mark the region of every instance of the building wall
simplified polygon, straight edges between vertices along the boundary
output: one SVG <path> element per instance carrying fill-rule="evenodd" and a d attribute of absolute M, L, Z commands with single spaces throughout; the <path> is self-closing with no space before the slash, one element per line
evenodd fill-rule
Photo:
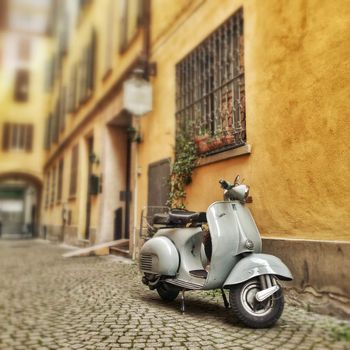
<path fill-rule="evenodd" d="M 139 209 L 147 203 L 147 167 L 150 163 L 173 155 L 175 127 L 175 65 L 239 8 L 244 7 L 244 28 L 247 142 L 252 148 L 252 153 L 195 168 L 193 182 L 187 189 L 187 208 L 193 210 L 205 210 L 210 203 L 223 197 L 218 184 L 220 177 L 231 181 L 237 173 L 250 185 L 253 202 L 249 206 L 263 235 L 267 237 L 350 240 L 350 220 L 348 215 L 350 204 L 349 168 L 350 156 L 346 146 L 350 127 L 346 119 L 348 87 L 350 78 L 348 72 L 350 52 L 346 37 L 350 27 L 350 6 L 343 4 L 312 1 L 295 1 L 291 2 L 272 0 L 264 1 L 221 1 L 219 7 L 216 1 L 210 0 L 205 2 L 181 3 L 165 6 L 163 1 L 152 1 L 152 20 L 155 25 L 153 35 L 152 60 L 157 62 L 157 76 L 152 80 L 154 91 L 154 110 L 141 122 L 144 141 L 140 146 L 140 164 L 141 168 Z M 185 10 L 179 17 L 178 12 L 182 5 Z M 169 28 L 164 35 L 158 34 L 165 28 Z"/>
<path fill-rule="evenodd" d="M 59 96 L 61 86 L 70 86 L 72 69 L 79 62 L 87 44 L 91 38 L 92 29 L 96 32 L 95 69 L 94 89 L 91 96 L 74 111 L 65 113 L 65 128 L 59 134 L 58 141 L 51 143 L 45 158 L 45 174 L 51 172 L 60 159 L 64 157 L 64 172 L 62 200 L 43 208 L 43 225 L 48 227 L 56 236 L 57 226 L 61 231 L 59 239 L 63 239 L 69 243 L 86 245 L 113 240 L 113 220 L 114 211 L 120 204 L 119 195 L 125 175 L 125 165 L 121 164 L 126 152 L 125 147 L 121 146 L 125 138 L 125 125 L 122 133 L 108 125 L 113 120 L 117 119 L 120 112 L 120 107 L 113 107 L 122 85 L 122 78 L 131 68 L 142 53 L 143 45 L 142 29 L 131 25 L 136 22 L 138 1 L 128 1 L 128 46 L 120 51 L 120 36 L 121 2 L 106 0 L 87 2 L 87 6 L 79 12 L 77 7 L 78 1 L 63 1 L 61 7 L 72 10 L 70 14 L 77 13 L 71 20 L 68 49 L 62 61 L 62 71 L 54 81 L 51 105 L 51 112 Z M 86 209 L 88 180 L 87 174 L 89 162 L 88 157 L 87 138 L 94 137 L 93 151 L 97 158 L 92 167 L 92 174 L 99 176 L 101 192 L 91 197 L 90 234 L 90 239 L 86 241 L 85 233 L 87 213 Z M 79 160 L 77 178 L 77 192 L 75 196 L 69 196 L 69 187 L 71 179 L 71 153 L 75 144 L 79 144 Z M 56 54 L 58 46 L 58 36 L 53 36 L 52 41 L 52 54 Z M 62 210 L 69 211 L 70 220 L 64 224 L 62 217 Z M 59 17 L 58 22 L 58 28 L 63 18 Z M 51 185 L 46 183 L 46 187 Z"/>
<path fill-rule="evenodd" d="M 28 37 L 23 33 L 7 32 L 3 32 L 0 39 L 3 46 L 0 69 L 0 145 L 2 145 L 3 129 L 5 123 L 10 123 L 33 124 L 33 146 L 31 151 L 27 152 L 23 150 L 4 150 L 0 146 L 0 174 L 13 173 L 20 173 L 29 174 L 40 180 L 42 179 L 42 170 L 44 158 L 43 144 L 44 126 L 46 114 L 46 101 L 47 97 L 45 93 L 44 86 L 45 73 L 42 69 L 46 59 L 48 41 L 42 37 Z M 24 102 L 19 102 L 14 99 L 15 75 L 18 68 L 26 68 L 30 71 L 28 101 Z M 17 56 L 19 39 L 27 37 L 30 42 L 30 56 L 28 61 L 19 60 Z"/>

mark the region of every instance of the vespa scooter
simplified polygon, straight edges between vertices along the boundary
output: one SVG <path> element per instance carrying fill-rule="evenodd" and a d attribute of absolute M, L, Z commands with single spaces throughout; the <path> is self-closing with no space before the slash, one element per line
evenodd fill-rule
<path fill-rule="evenodd" d="M 249 186 L 239 183 L 239 175 L 232 184 L 224 180 L 218 181 L 224 190 L 224 201 L 217 201 L 210 205 L 206 212 L 193 212 L 175 209 L 170 210 L 165 214 L 154 214 L 151 226 L 156 232 L 152 238 L 145 242 L 140 252 L 140 269 L 143 274 L 142 282 L 148 286 L 151 290 L 156 289 L 161 298 L 167 301 L 173 301 L 181 291 L 182 298 L 181 311 L 185 312 L 185 290 L 204 290 L 221 289 L 225 307 L 232 309 L 233 316 L 245 325 L 254 328 L 263 328 L 273 326 L 281 315 L 284 307 L 284 296 L 279 280 L 292 280 L 292 274 L 284 263 L 277 257 L 262 253 L 262 244 L 259 232 L 254 220 L 249 210 L 245 205 L 249 191 Z M 229 290 L 229 303 L 228 301 L 224 290 Z"/>

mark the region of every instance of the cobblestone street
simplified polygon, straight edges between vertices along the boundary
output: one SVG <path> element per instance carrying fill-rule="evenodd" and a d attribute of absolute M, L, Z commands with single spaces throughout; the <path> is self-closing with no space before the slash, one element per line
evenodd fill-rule
<path fill-rule="evenodd" d="M 92 257 L 63 259 L 62 254 L 67 250 L 57 245 L 35 241 L 2 241 L 0 244 L 0 349 L 32 350 L 55 349 L 119 349 L 123 348 L 144 349 L 339 349 L 350 349 L 350 343 L 336 339 L 336 329 L 341 327 L 341 322 L 331 317 L 322 316 L 287 305 L 283 314 L 276 326 L 270 329 L 254 330 L 245 328 L 233 322 L 228 311 L 226 311 L 220 298 L 211 292 L 187 292 L 187 311 L 184 316 L 179 312 L 180 298 L 171 303 L 162 302 L 155 291 L 150 291 L 143 285 L 136 264 L 127 262 L 123 263 L 116 257 Z"/>

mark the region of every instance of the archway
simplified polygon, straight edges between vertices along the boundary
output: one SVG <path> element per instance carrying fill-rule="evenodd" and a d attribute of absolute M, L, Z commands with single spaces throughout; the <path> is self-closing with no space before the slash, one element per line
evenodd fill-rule
<path fill-rule="evenodd" d="M 26 173 L 16 172 L 9 173 L 0 173 L 0 236 L 3 238 L 27 238 L 38 236 L 39 226 L 40 204 L 42 186 L 42 182 L 37 176 Z"/>

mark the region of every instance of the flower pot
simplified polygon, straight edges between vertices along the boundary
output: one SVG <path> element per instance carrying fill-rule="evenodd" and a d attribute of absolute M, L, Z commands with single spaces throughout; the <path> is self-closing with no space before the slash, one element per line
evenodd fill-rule
<path fill-rule="evenodd" d="M 223 146 L 223 142 L 222 142 L 221 138 L 218 137 L 214 139 L 213 142 L 213 149 L 217 149 Z"/>
<path fill-rule="evenodd" d="M 234 143 L 234 135 L 230 134 L 226 135 L 224 135 L 221 139 L 223 143 L 223 144 L 228 145 Z"/>
<path fill-rule="evenodd" d="M 209 151 L 209 148 L 207 143 L 203 141 L 202 141 L 197 144 L 198 153 L 201 154 L 205 153 Z"/>
<path fill-rule="evenodd" d="M 205 142 L 208 138 L 209 137 L 208 134 L 203 134 L 205 135 L 198 135 L 194 137 L 194 141 L 197 145 L 201 142 Z"/>

